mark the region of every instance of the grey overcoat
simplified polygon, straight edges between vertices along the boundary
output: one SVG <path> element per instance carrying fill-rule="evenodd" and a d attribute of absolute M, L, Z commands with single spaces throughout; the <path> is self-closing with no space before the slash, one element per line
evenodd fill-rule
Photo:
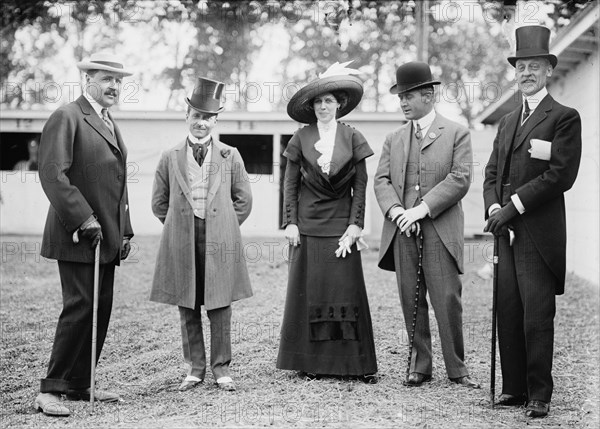
<path fill-rule="evenodd" d="M 234 301 L 252 296 L 250 281 L 244 257 L 240 226 L 250 213 L 252 204 L 251 188 L 242 158 L 237 150 L 213 138 L 211 164 L 209 168 L 209 184 L 206 211 L 206 259 L 204 304 L 207 310 L 228 306 Z M 156 170 L 152 196 L 152 211 L 164 225 L 159 247 L 150 297 L 151 301 L 193 308 L 195 304 L 195 290 L 194 219 L 191 191 L 188 181 L 187 154 L 188 147 L 185 140 L 162 154 Z"/>

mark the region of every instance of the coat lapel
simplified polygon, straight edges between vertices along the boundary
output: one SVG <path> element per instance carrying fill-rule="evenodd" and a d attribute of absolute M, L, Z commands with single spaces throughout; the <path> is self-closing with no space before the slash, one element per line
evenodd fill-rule
<path fill-rule="evenodd" d="M 429 128 L 427 134 L 423 138 L 423 142 L 421 146 L 421 152 L 430 145 L 440 136 L 444 126 L 440 124 L 439 115 L 436 114 L 435 118 L 433 122 Z"/>
<path fill-rule="evenodd" d="M 546 95 L 535 110 L 529 119 L 524 123 L 513 150 L 515 150 L 524 142 L 526 138 L 532 130 L 548 116 L 548 112 L 552 111 L 552 99 L 550 95 Z M 516 116 L 520 117 L 520 114 Z"/>
<path fill-rule="evenodd" d="M 212 140 L 212 146 L 211 163 L 209 166 L 209 183 L 206 207 L 208 208 L 210 205 L 217 192 L 218 188 L 223 180 L 218 180 L 222 177 L 226 177 L 224 175 L 226 171 L 226 158 L 221 155 L 221 151 L 226 149 L 221 143 L 213 137 Z"/>
<path fill-rule="evenodd" d="M 82 95 L 76 100 L 85 116 L 84 120 L 113 147 L 120 151 L 122 150 L 117 143 L 114 136 L 110 132 L 107 126 L 95 111 L 87 99 Z M 117 128 L 115 125 L 115 133 L 117 133 Z M 117 138 L 120 138 L 120 134 L 117 134 Z"/>
<path fill-rule="evenodd" d="M 185 141 L 177 147 L 170 155 L 176 179 L 187 200 L 192 207 L 193 205 L 191 190 L 187 178 L 188 171 L 187 164 L 187 151 L 186 147 L 187 141 Z"/>

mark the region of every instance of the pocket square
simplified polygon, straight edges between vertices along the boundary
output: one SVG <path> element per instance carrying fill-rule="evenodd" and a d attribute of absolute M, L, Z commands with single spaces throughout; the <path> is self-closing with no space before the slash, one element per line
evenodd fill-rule
<path fill-rule="evenodd" d="M 531 147 L 528 152 L 530 153 L 532 158 L 549 161 L 551 157 L 551 149 L 552 143 L 549 141 L 538 139 L 531 139 L 530 142 Z"/>

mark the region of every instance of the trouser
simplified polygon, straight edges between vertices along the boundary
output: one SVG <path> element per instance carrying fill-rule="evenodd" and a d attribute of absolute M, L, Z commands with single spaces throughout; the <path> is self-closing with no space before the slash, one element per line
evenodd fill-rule
<path fill-rule="evenodd" d="M 431 336 L 426 296 L 428 292 L 435 313 L 441 341 L 442 351 L 447 373 L 449 378 L 456 378 L 468 375 L 468 371 L 464 363 L 464 347 L 462 327 L 462 309 L 461 296 L 462 286 L 455 260 L 443 244 L 430 219 L 426 218 L 420 221 L 423 234 L 423 247 L 422 270 L 415 333 L 410 371 L 428 375 L 432 374 L 432 353 Z M 418 260 L 417 240 L 414 235 L 407 237 L 398 230 L 394 242 L 394 254 L 395 268 L 406 328 L 409 335 L 412 330 L 413 315 L 415 306 Z"/>
<path fill-rule="evenodd" d="M 58 261 L 58 265 L 62 288 L 63 308 L 58 321 L 46 379 L 41 379 L 40 392 L 66 393 L 70 389 L 85 389 L 90 387 L 91 363 L 91 350 L 94 274 L 94 264 Z M 97 330 L 96 363 L 100 356 L 107 333 L 112 307 L 115 264 L 100 264 L 99 275 L 99 292 Z"/>
<path fill-rule="evenodd" d="M 518 216 L 511 222 L 515 235 L 514 244 L 510 246 L 508 237 L 504 235 L 499 237 L 498 264 L 498 288 L 497 315 L 499 348 L 503 381 L 502 393 L 516 395 L 525 394 L 531 400 L 550 402 L 553 388 L 552 371 L 555 304 L 556 279 L 551 270 L 543 260 L 535 245 L 530 239 L 526 227 Z"/>

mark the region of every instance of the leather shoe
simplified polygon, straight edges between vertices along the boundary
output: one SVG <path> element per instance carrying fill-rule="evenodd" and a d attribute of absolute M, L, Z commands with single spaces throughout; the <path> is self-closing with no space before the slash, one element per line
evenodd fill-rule
<path fill-rule="evenodd" d="M 499 397 L 495 404 L 495 405 L 500 406 L 514 406 L 519 407 L 525 405 L 527 401 L 526 394 L 514 395 L 503 393 Z"/>
<path fill-rule="evenodd" d="M 404 383 L 406 386 L 415 387 L 422 385 L 425 382 L 429 382 L 432 378 L 432 376 L 428 374 L 424 374 L 416 372 L 414 372 L 409 374 L 409 375 Z"/>
<path fill-rule="evenodd" d="M 376 374 L 365 374 L 358 377 L 359 380 L 366 384 L 377 384 L 379 380 L 378 375 Z"/>
<path fill-rule="evenodd" d="M 236 391 L 236 386 L 231 377 L 227 376 L 222 376 L 224 377 L 219 377 L 216 381 L 216 383 L 219 389 L 226 391 Z"/>
<path fill-rule="evenodd" d="M 106 391 L 95 389 L 94 393 L 94 397 L 95 401 L 106 402 L 117 402 L 120 398 L 118 394 Z M 68 400 L 81 400 L 90 401 L 90 388 L 80 390 L 69 390 L 66 395 Z"/>
<path fill-rule="evenodd" d="M 50 393 L 39 393 L 36 398 L 34 402 L 34 408 L 39 411 L 41 411 L 45 414 L 51 416 L 70 416 L 70 410 L 66 407 L 60 403 L 60 396 L 56 394 Z"/>
<path fill-rule="evenodd" d="M 550 408 L 549 403 L 541 401 L 535 400 L 531 400 L 528 404 L 526 410 L 526 416 L 533 418 L 543 417 L 547 416 Z"/>
<path fill-rule="evenodd" d="M 202 383 L 203 380 L 199 378 L 194 376 L 188 375 L 186 377 L 178 388 L 179 391 L 186 391 L 191 389 L 198 385 L 198 384 Z"/>
<path fill-rule="evenodd" d="M 478 389 L 481 388 L 480 384 L 475 382 L 476 381 L 471 380 L 469 376 L 462 376 L 464 377 L 452 378 L 451 377 L 451 381 L 457 384 L 470 388 Z"/>

